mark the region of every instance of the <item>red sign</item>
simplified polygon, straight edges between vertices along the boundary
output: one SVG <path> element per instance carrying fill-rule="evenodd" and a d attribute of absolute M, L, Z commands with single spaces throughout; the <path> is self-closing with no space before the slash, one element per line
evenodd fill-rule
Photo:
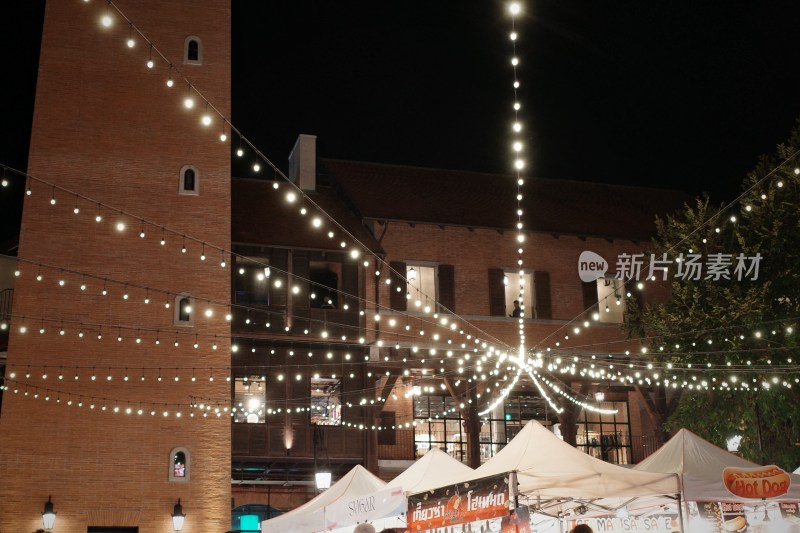
<path fill-rule="evenodd" d="M 509 513 L 508 504 L 509 499 L 508 478 L 502 475 L 479 479 L 409 496 L 407 518 L 409 531 L 416 532 L 505 516 Z"/>
<path fill-rule="evenodd" d="M 728 467 L 723 470 L 723 481 L 728 491 L 732 494 L 741 498 L 752 499 L 767 499 L 780 497 L 788 492 L 791 480 L 789 473 L 774 465 L 755 468 L 740 468 Z"/>

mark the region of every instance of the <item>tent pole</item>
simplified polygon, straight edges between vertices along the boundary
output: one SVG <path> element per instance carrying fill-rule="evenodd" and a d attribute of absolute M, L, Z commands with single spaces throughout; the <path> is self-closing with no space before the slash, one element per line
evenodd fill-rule
<path fill-rule="evenodd" d="M 678 493 L 677 498 L 679 519 L 680 529 L 681 532 L 686 533 L 687 529 L 686 530 L 686 525 L 684 522 L 683 501 L 682 497 L 680 493 Z"/>
<path fill-rule="evenodd" d="M 519 494 L 517 478 L 517 472 L 512 470 L 510 477 L 510 490 L 513 497 L 512 501 L 514 502 L 514 509 L 519 508 Z"/>

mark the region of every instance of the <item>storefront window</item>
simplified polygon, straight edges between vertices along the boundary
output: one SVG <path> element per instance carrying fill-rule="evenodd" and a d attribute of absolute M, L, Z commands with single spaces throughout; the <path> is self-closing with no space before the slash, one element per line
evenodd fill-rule
<path fill-rule="evenodd" d="M 341 425 L 341 414 L 342 410 L 341 399 L 341 379 L 313 377 L 310 382 L 311 390 L 311 424 L 316 425 Z"/>
<path fill-rule="evenodd" d="M 631 453 L 630 424 L 628 414 L 628 404 L 624 402 L 608 402 L 602 402 L 597 406 L 603 409 L 617 410 L 617 414 L 601 414 L 585 410 L 581 411 L 577 435 L 577 448 L 599 459 L 616 464 L 631 464 Z"/>
<path fill-rule="evenodd" d="M 414 397 L 415 437 L 416 458 L 420 457 L 433 447 L 438 447 L 460 461 L 466 461 L 467 448 L 466 437 L 461 416 L 455 402 L 450 396 L 438 395 L 424 395 Z"/>

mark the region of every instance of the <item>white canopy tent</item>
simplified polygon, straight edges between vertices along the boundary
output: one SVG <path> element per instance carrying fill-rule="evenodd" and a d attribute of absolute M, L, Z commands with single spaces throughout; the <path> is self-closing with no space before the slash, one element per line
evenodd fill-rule
<path fill-rule="evenodd" d="M 360 465 L 357 465 L 328 489 L 311 500 L 291 511 L 271 519 L 262 521 L 261 526 L 262 533 L 313 533 L 326 530 L 326 519 L 325 514 L 326 508 L 341 503 L 363 496 L 372 494 L 381 491 L 387 484 Z"/>
<path fill-rule="evenodd" d="M 388 483 L 386 487 L 399 487 L 407 494 L 417 493 L 455 483 L 461 479 L 472 476 L 476 471 L 452 457 L 438 447 L 433 447 L 404 471 Z"/>
<path fill-rule="evenodd" d="M 761 466 L 725 451 L 686 429 L 682 429 L 654 453 L 634 467 L 635 471 L 653 473 L 668 473 L 677 474 L 681 481 L 683 499 L 694 501 L 739 502 L 747 500 L 729 493 L 723 481 L 723 470 L 727 467 L 751 469 Z M 800 476 L 792 473 L 789 491 L 781 500 L 786 501 L 800 501 Z"/>
<path fill-rule="evenodd" d="M 564 442 L 536 421 L 530 421 L 506 446 L 491 459 L 474 471 L 473 480 L 505 472 L 516 472 L 519 493 L 529 498 L 558 499 L 576 499 L 587 500 L 609 498 L 634 498 L 650 496 L 675 495 L 679 493 L 678 479 L 674 474 L 643 472 L 614 465 L 592 457 Z"/>

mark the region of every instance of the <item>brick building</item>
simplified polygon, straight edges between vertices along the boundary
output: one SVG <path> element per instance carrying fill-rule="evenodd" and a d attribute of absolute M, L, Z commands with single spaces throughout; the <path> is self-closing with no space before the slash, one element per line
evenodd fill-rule
<path fill-rule="evenodd" d="M 165 87 L 170 68 L 131 30 L 134 48 L 125 47 L 129 25 L 106 3 L 47 2 L 27 172 L 53 185 L 30 179 L 24 205 L 8 352 L 7 382 L 0 425 L 0 471 L 5 479 L 0 490 L 0 532 L 31 532 L 42 526 L 42 509 L 50 496 L 57 516 L 56 532 L 108 531 L 111 526 L 127 528 L 113 531 L 171 531 L 174 506 L 180 499 L 187 517 L 184 531 L 227 531 L 230 521 L 230 418 L 195 424 L 182 420 L 191 396 L 228 397 L 224 373 L 217 381 L 191 381 L 191 368 L 228 367 L 230 330 L 224 310 L 229 302 L 230 269 L 220 268 L 219 259 L 200 261 L 201 241 L 230 250 L 230 146 L 203 132 L 198 121 L 180 111 L 177 93 L 187 88 Z M 126 4 L 130 16 L 175 64 L 227 116 L 230 109 L 230 2 L 213 0 L 194 10 L 194 3 L 145 1 Z M 198 296 L 217 303 L 220 311 L 208 318 L 191 307 Z M 182 233 L 200 240 L 185 240 L 186 254 L 179 244 Z M 101 25 L 102 16 L 110 16 L 110 28 Z M 188 169 L 196 169 L 192 184 L 188 183 Z"/>
<path fill-rule="evenodd" d="M 435 445 L 474 467 L 494 454 L 530 419 L 538 419 L 592 455 L 620 464 L 638 461 L 653 430 L 642 401 L 632 389 L 570 373 L 553 373 L 580 397 L 604 393 L 603 405 L 617 409 L 617 415 L 597 415 L 572 407 L 558 415 L 526 377 L 491 412 L 480 414 L 511 376 L 486 349 L 511 350 L 518 344 L 519 319 L 512 316 L 519 286 L 513 181 L 508 176 L 320 159 L 312 136 L 301 135 L 289 159 L 289 176 L 297 187 L 279 181 L 231 177 L 231 144 L 219 141 L 176 101 L 197 87 L 225 117 L 230 109 L 230 2 L 214 1 L 197 10 L 182 1 L 165 4 L 142 0 L 127 13 L 167 57 L 184 58 L 180 64 L 147 66 L 148 57 L 119 45 L 119 30 L 75 31 L 112 10 L 50 1 L 46 14 L 28 173 L 48 182 L 31 181 L 22 220 L 0 426 L 0 531 L 34 531 L 41 523 L 42 506 L 50 497 L 58 514 L 58 532 L 172 531 L 170 516 L 179 498 L 187 517 L 183 531 L 229 531 L 232 505 L 240 515 L 257 503 L 288 510 L 313 496 L 313 472 L 329 468 L 336 478 L 358 463 L 388 478 Z M 621 331 L 628 291 L 610 277 L 583 284 L 575 271 L 580 253 L 588 249 L 606 258 L 647 250 L 655 216 L 679 206 L 686 197 L 672 191 L 536 179 L 525 185 L 524 326 L 528 347 L 582 357 L 639 348 Z M 668 296 L 655 284 L 631 297 L 652 303 Z M 175 67 L 190 80 L 191 86 L 163 86 Z"/>

